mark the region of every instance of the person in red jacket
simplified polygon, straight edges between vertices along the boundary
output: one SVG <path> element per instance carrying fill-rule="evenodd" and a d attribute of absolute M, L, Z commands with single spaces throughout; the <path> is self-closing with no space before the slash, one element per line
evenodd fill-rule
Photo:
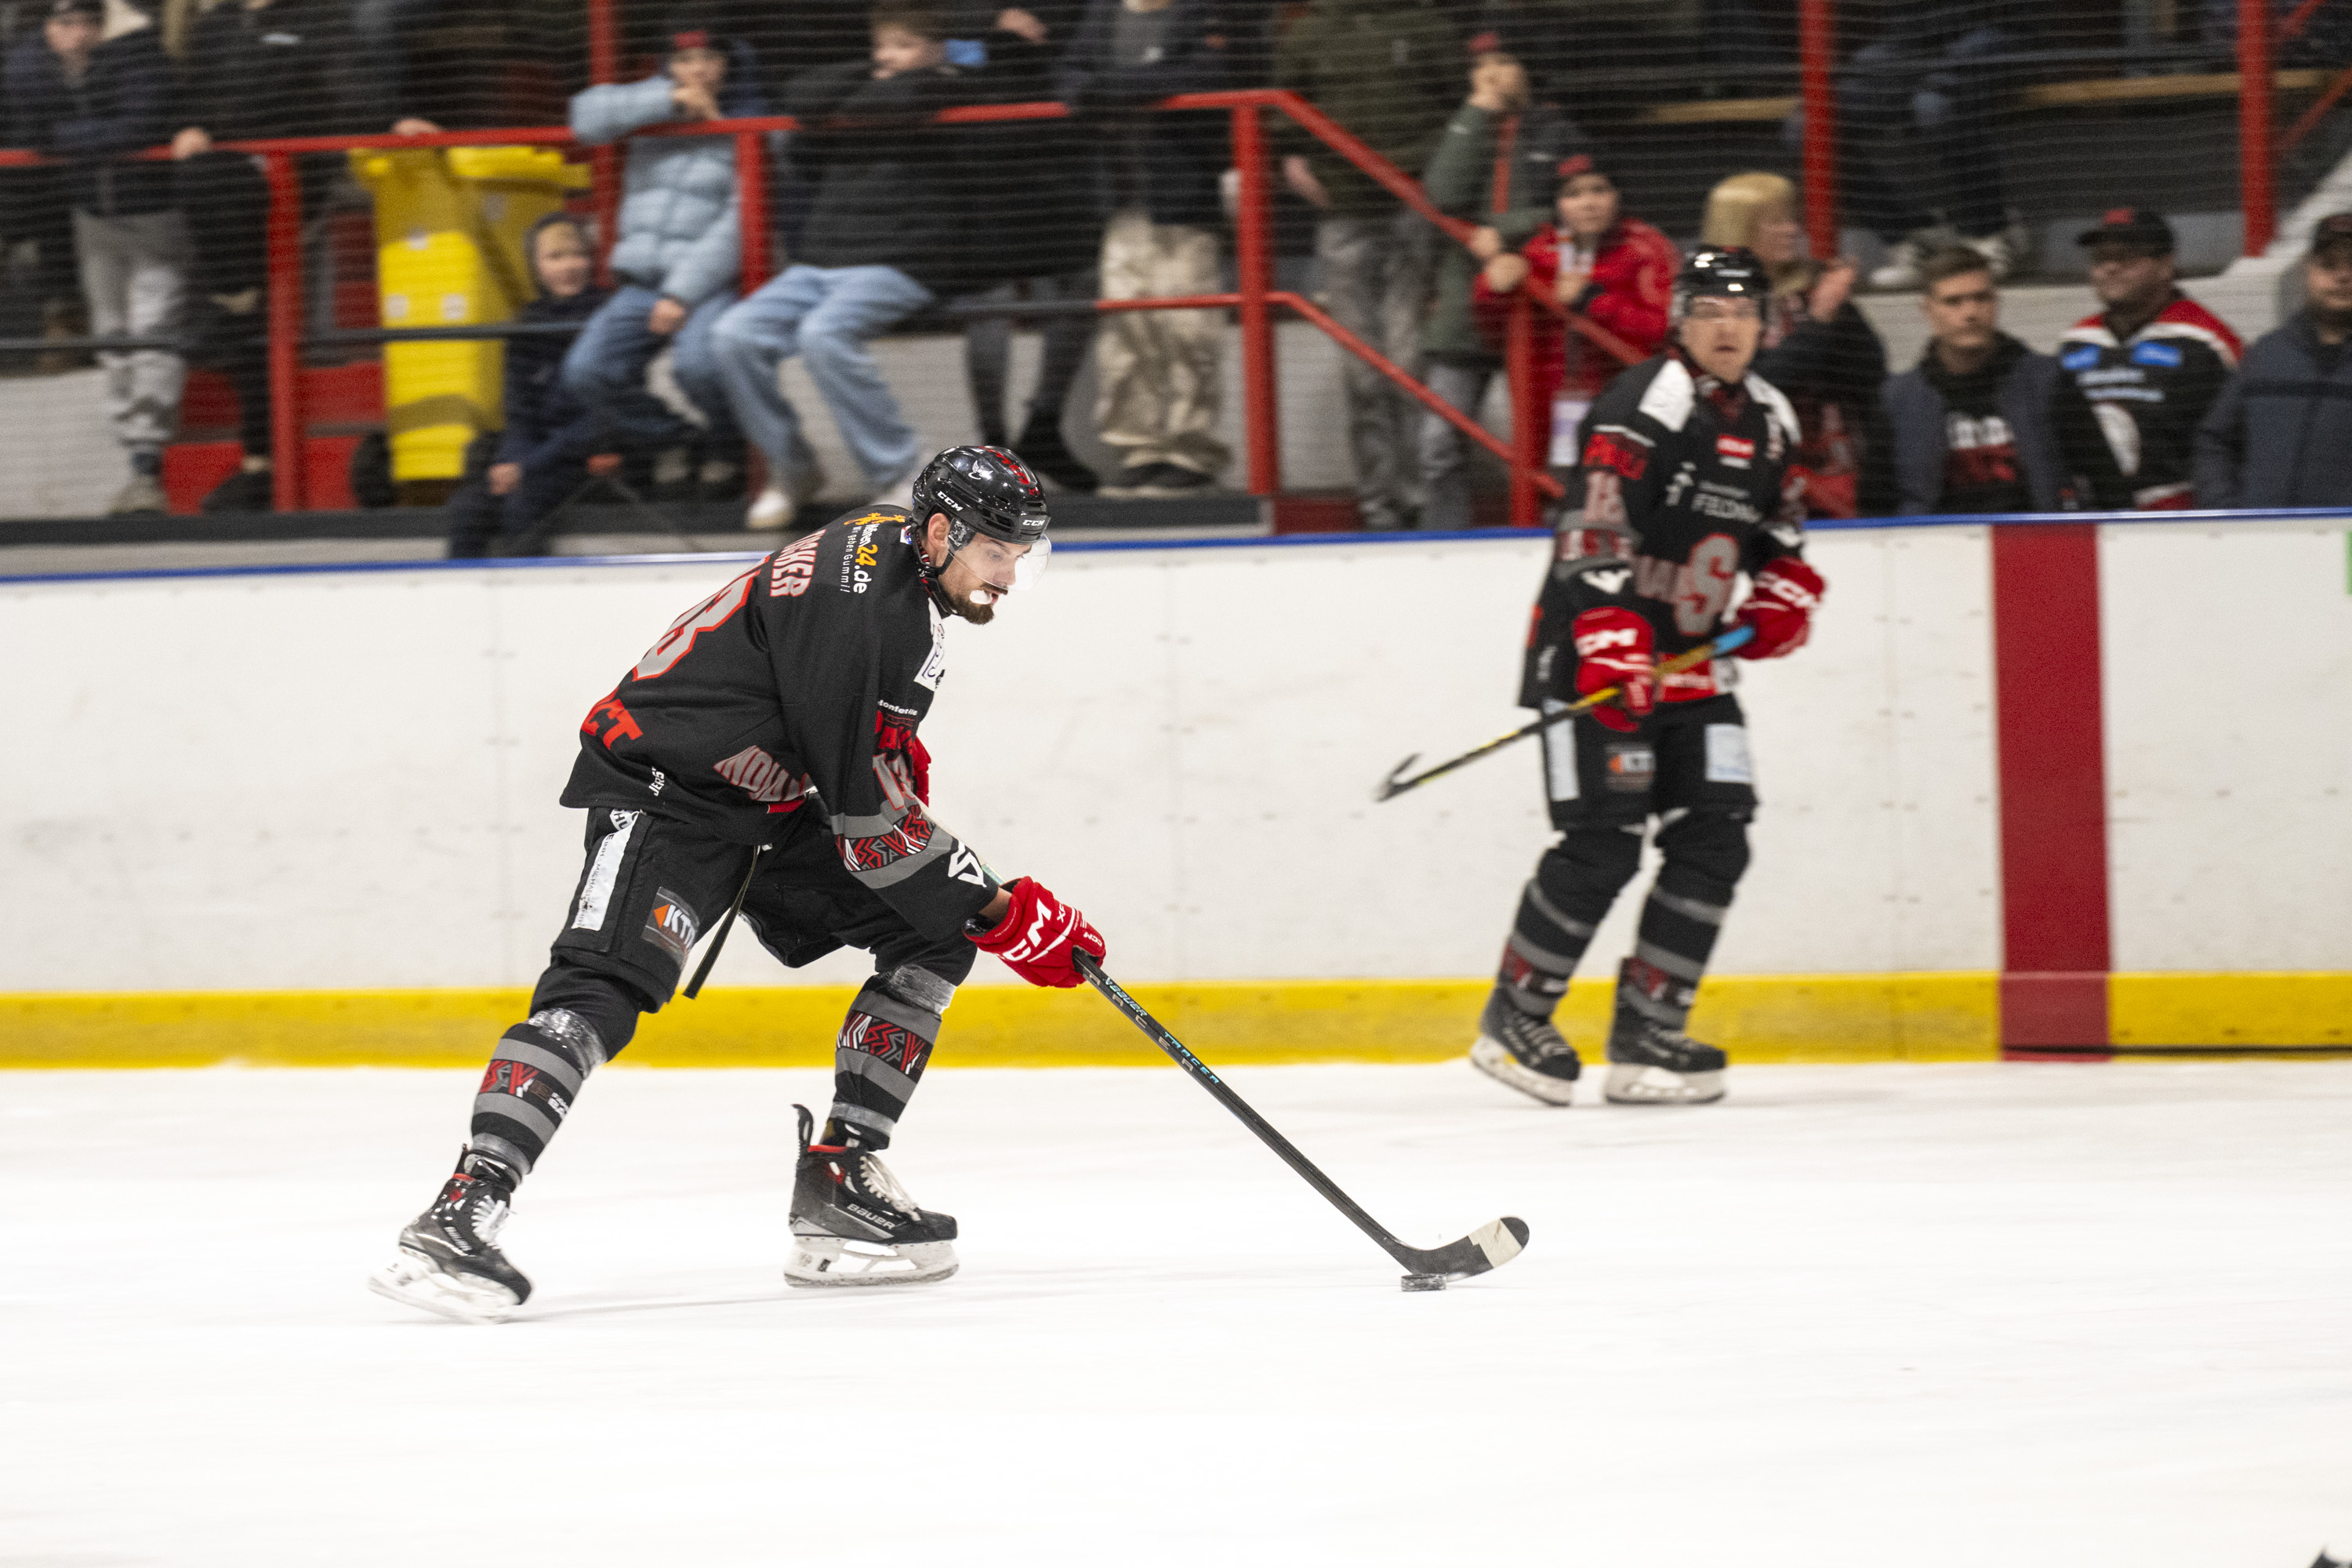
<path fill-rule="evenodd" d="M 1682 260 L 1676 245 L 1655 226 L 1623 215 L 1617 184 L 1590 153 L 1578 153 L 1559 163 L 1555 223 L 1539 230 L 1517 251 L 1493 258 L 1475 286 L 1474 307 L 1481 330 L 1499 347 L 1504 341 L 1511 297 L 1523 288 L 1557 302 L 1618 340 L 1633 352 L 1625 360 L 1548 310 L 1535 315 L 1536 369 L 1539 395 L 1554 410 L 1554 465 L 1576 464 L 1575 430 L 1595 397 L 1622 368 L 1659 353 L 1666 339 L 1672 285 Z"/>

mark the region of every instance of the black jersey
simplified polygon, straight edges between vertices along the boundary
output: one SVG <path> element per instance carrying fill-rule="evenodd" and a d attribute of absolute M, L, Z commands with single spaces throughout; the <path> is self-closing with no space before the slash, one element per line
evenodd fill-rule
<path fill-rule="evenodd" d="M 1756 573 L 1775 557 L 1802 555 L 1801 481 L 1788 471 L 1799 436 L 1796 416 L 1782 394 L 1752 374 L 1736 389 L 1699 377 L 1671 352 L 1625 371 L 1601 394 L 1580 426 L 1581 513 L 1566 512 L 1531 630 L 1519 700 L 1529 708 L 1567 692 L 1575 658 L 1568 635 L 1577 615 L 1605 605 L 1633 608 L 1651 623 L 1660 660 L 1705 643 L 1722 628 L 1738 572 Z M 1666 701 L 1697 700 L 1725 689 L 1708 662 L 1663 679 L 1661 696 Z"/>
<path fill-rule="evenodd" d="M 2062 374 L 2054 398 L 2053 420 L 2079 506 L 2105 510 L 2186 509 L 2195 505 L 2193 456 L 2195 433 L 2234 373 L 2242 353 L 2242 342 L 2228 326 L 2194 301 L 2177 294 L 2158 315 L 2126 339 L 2118 340 L 2103 314 L 2086 318 L 2063 335 L 2059 354 Z"/>
<path fill-rule="evenodd" d="M 844 868 L 928 936 L 951 933 L 993 897 L 998 884 L 974 853 L 932 819 L 914 795 L 904 755 L 944 675 L 945 620 L 920 578 L 910 514 L 882 505 L 850 515 L 762 560 L 677 620 L 582 723 L 581 752 L 562 800 L 568 806 L 620 805 L 680 820 L 721 839 L 751 846 L 767 842 L 784 814 L 813 811 L 833 835 Z"/>

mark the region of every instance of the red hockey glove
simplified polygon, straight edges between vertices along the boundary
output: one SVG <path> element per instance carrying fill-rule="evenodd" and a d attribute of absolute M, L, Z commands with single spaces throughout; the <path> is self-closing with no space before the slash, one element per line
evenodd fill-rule
<path fill-rule="evenodd" d="M 1624 607 L 1608 606 L 1584 611 L 1571 624 L 1571 639 L 1578 657 L 1574 687 L 1580 697 L 1612 687 L 1620 689 L 1611 701 L 1588 710 L 1602 726 L 1622 732 L 1632 732 L 1653 710 L 1656 701 L 1653 628 L 1643 616 Z"/>
<path fill-rule="evenodd" d="M 1032 879 L 1021 878 L 1004 887 L 1012 903 L 1001 923 L 987 932 L 971 934 L 975 946 L 995 954 L 1022 979 L 1034 985 L 1065 988 L 1079 985 L 1083 979 L 1074 965 L 1073 949 L 1086 952 L 1099 962 L 1108 952 L 1103 938 L 1078 910 L 1065 904 Z"/>
<path fill-rule="evenodd" d="M 1753 639 L 1735 650 L 1738 657 L 1752 659 L 1776 658 L 1791 652 L 1807 642 L 1811 616 L 1826 589 L 1820 574 L 1799 558 L 1783 556 L 1769 563 L 1754 579 L 1751 595 L 1742 608 L 1738 621 L 1754 630 Z"/>

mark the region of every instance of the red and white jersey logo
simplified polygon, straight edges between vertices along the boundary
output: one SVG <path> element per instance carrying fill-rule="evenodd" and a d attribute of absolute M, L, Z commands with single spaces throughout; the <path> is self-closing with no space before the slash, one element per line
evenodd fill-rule
<path fill-rule="evenodd" d="M 1744 468 L 1750 466 L 1756 450 L 1756 443 L 1752 440 L 1726 434 L 1718 436 L 1716 445 L 1717 455 L 1727 466 Z"/>

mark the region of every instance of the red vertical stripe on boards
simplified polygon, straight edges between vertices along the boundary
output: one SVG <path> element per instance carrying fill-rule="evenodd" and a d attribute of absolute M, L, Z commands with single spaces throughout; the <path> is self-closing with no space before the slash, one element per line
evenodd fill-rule
<path fill-rule="evenodd" d="M 2003 1048 L 2038 1054 L 2103 1054 L 2109 1045 L 2106 980 L 2111 960 L 2108 890 L 2097 530 L 2089 524 L 2019 524 L 1991 529 L 1992 614 L 2004 937 L 2001 1027 Z"/>

